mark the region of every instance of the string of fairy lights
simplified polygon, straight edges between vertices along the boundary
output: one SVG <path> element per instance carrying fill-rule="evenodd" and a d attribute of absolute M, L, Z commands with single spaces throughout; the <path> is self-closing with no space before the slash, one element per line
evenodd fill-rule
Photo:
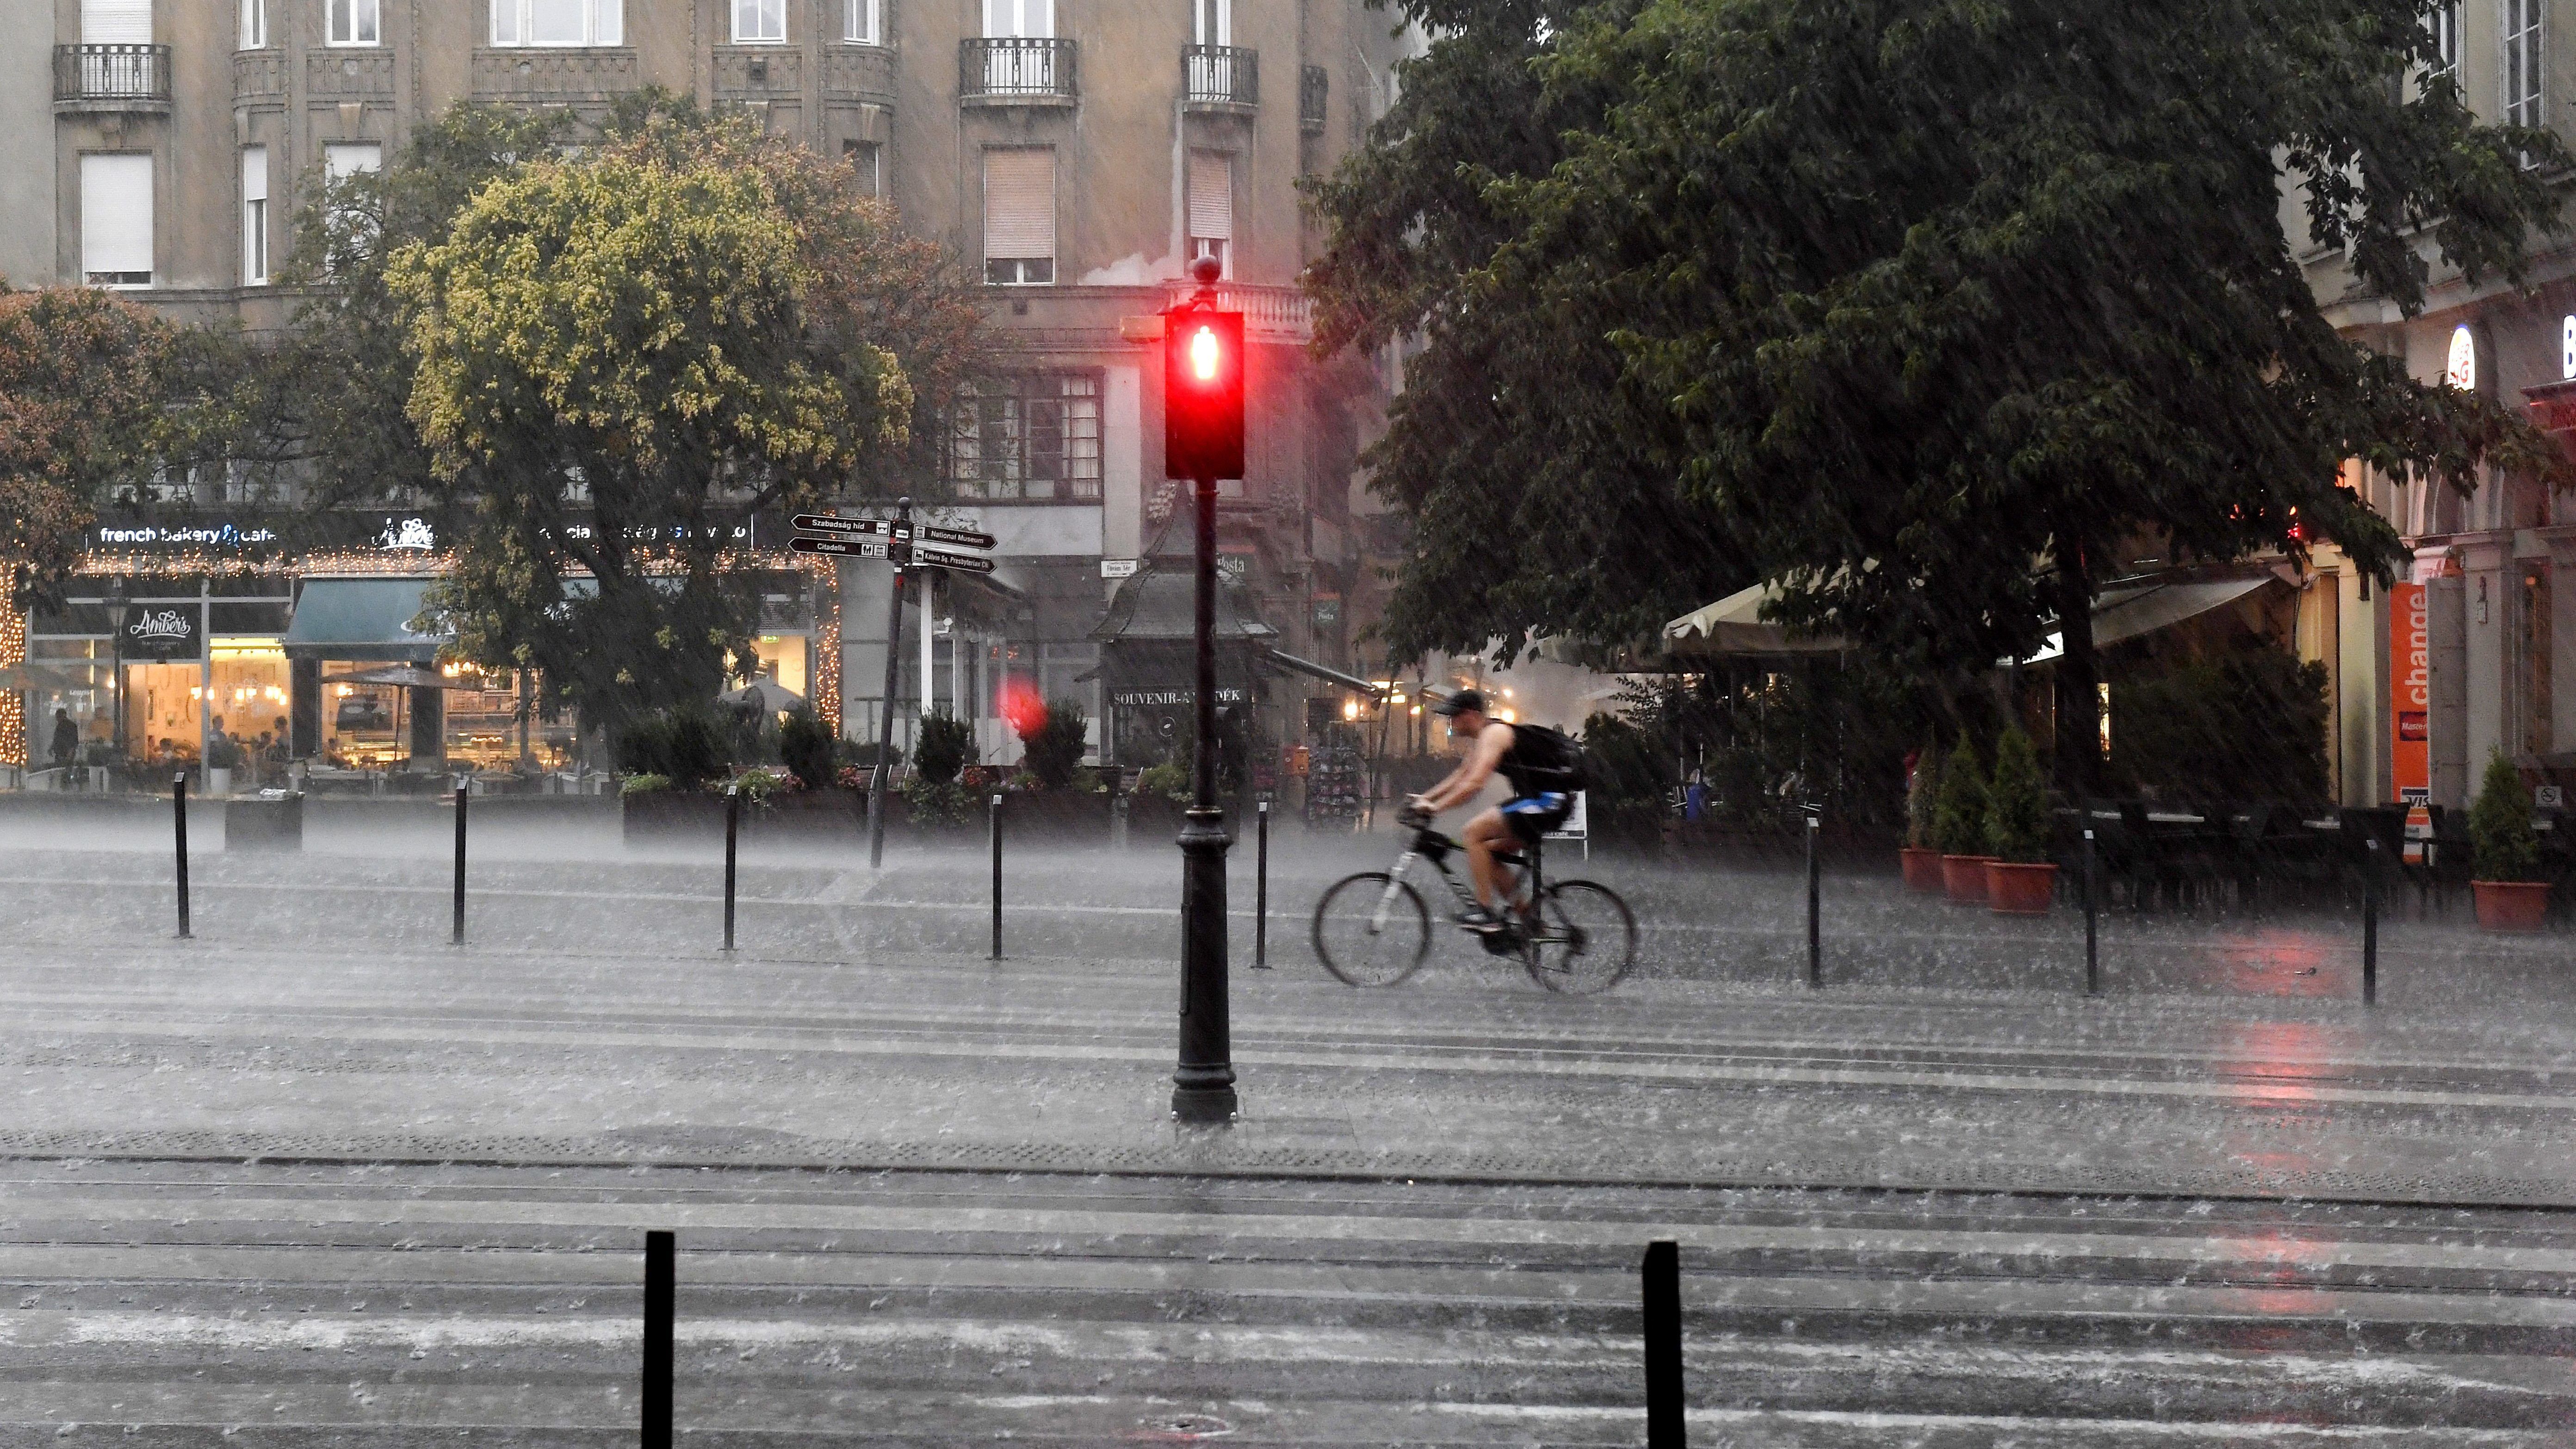
<path fill-rule="evenodd" d="M 305 577 L 416 577 L 446 573 L 453 565 L 453 554 L 426 551 L 342 550 L 311 553 L 287 560 L 191 548 L 182 550 L 94 552 L 83 559 L 75 572 L 80 579 L 121 581 L 153 577 L 194 576 L 222 579 L 289 574 Z M 715 560 L 718 572 L 795 570 L 824 584 L 818 657 L 814 662 L 813 691 L 818 712 L 835 735 L 841 730 L 840 669 L 842 611 L 837 568 L 830 560 L 814 556 L 747 549 L 722 551 Z M 25 697 L 19 689 L 0 689 L 0 763 L 25 769 L 31 763 Z M 0 671 L 23 665 L 28 659 L 29 616 L 15 609 L 0 608 Z M 675 550 L 652 550 L 639 555 L 640 571 L 657 577 L 686 572 L 688 561 Z"/>

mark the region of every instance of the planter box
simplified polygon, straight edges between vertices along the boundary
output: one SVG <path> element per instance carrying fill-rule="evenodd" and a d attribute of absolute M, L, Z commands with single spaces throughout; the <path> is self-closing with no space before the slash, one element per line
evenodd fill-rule
<path fill-rule="evenodd" d="M 1002 809 L 1002 826 L 1006 839 L 1105 845 L 1110 838 L 1113 796 L 1102 794 L 1067 791 L 1006 792 Z M 989 791 L 978 798 L 977 821 L 979 830 L 991 796 Z"/>
<path fill-rule="evenodd" d="M 621 838 L 628 844 L 689 839 L 721 840 L 724 826 L 724 802 L 722 796 L 699 791 L 657 791 L 621 797 Z"/>
<path fill-rule="evenodd" d="M 1961 904 L 1984 904 L 1987 900 L 1987 879 L 1985 867 L 1993 858 L 1982 856 L 1944 855 L 1941 859 L 1945 891 L 1950 902 Z"/>
<path fill-rule="evenodd" d="M 304 796 L 297 792 L 288 792 L 279 797 L 251 796 L 228 800 L 224 806 L 225 844 L 226 851 L 300 852 Z"/>
<path fill-rule="evenodd" d="M 2477 921 L 2481 929 L 2493 932 L 2523 933 L 2538 932 L 2544 928 L 2551 887 L 2545 883 L 2472 881 Z"/>
<path fill-rule="evenodd" d="M 1939 893 L 1945 890 L 1940 852 L 1926 848 L 1904 847 L 1899 850 L 1904 883 L 1909 890 L 1927 893 Z"/>
<path fill-rule="evenodd" d="M 1987 894 L 1991 908 L 1997 913 L 2021 915 L 2045 915 L 2051 908 L 2058 866 L 2047 863 L 2016 863 L 1997 860 L 1986 864 Z"/>
<path fill-rule="evenodd" d="M 867 804 L 863 793 L 831 787 L 773 795 L 765 805 L 756 805 L 746 798 L 742 804 L 741 831 L 745 837 L 808 835 L 845 835 L 865 829 Z M 717 828 L 721 830 L 723 797 L 719 792 L 715 797 L 718 809 Z"/>

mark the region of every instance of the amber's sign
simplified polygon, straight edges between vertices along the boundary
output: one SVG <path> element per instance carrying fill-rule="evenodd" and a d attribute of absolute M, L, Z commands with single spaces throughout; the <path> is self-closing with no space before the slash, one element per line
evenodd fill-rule
<path fill-rule="evenodd" d="M 2429 803 L 2429 649 L 2425 584 L 2397 583 L 2388 590 L 2390 614 L 2391 748 L 2392 787 L 2399 802 L 2418 804 Z"/>

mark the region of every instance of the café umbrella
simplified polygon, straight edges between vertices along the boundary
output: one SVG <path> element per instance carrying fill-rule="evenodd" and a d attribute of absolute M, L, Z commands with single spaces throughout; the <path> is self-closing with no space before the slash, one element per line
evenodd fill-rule
<path fill-rule="evenodd" d="M 807 699 L 764 675 L 738 689 L 721 694 L 716 698 L 720 704 L 737 707 L 749 706 L 764 712 L 792 712 L 805 706 Z"/>

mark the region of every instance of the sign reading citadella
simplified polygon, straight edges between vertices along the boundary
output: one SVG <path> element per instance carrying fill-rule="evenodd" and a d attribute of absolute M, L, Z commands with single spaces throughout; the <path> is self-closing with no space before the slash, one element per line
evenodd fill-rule
<path fill-rule="evenodd" d="M 2474 341 L 2470 330 L 2465 324 L 2455 328 L 2449 347 L 2445 376 L 2446 382 L 2454 388 L 2465 391 L 2474 391 L 2476 386 L 2476 359 Z"/>

